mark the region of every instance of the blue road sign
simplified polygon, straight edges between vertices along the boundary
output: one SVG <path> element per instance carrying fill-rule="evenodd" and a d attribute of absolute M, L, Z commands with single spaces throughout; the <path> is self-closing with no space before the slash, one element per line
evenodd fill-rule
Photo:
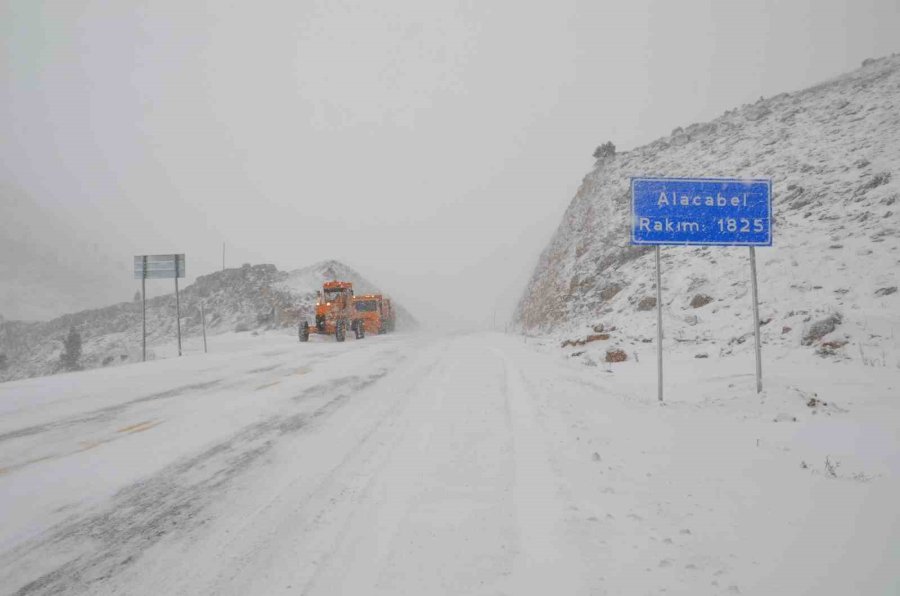
<path fill-rule="evenodd" d="M 771 222 L 771 180 L 654 178 L 632 178 L 632 244 L 655 245 L 727 245 L 772 246 Z"/>

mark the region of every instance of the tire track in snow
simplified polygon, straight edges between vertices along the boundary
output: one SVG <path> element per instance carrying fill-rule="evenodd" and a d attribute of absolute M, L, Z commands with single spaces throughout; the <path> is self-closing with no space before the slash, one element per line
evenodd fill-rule
<path fill-rule="evenodd" d="M 582 561 L 582 553 L 575 548 L 566 532 L 566 511 L 570 505 L 565 498 L 558 469 L 554 469 L 552 453 L 545 439 L 546 429 L 539 423 L 535 408 L 535 399 L 523 379 L 522 373 L 506 353 L 494 347 L 495 354 L 504 364 L 506 379 L 506 399 L 512 423 L 516 477 L 513 497 L 518 525 L 520 550 L 515 562 L 511 580 L 513 593 L 547 594 L 551 593 L 578 594 L 591 593 L 584 581 L 586 577 Z"/>
<path fill-rule="evenodd" d="M 101 408 L 82 414 L 53 422 L 31 426 L 0 434 L 0 443 L 7 441 L 26 437 L 50 431 L 111 419 L 134 404 L 182 396 L 187 393 L 194 393 L 217 387 L 223 379 L 218 379 L 212 381 L 190 384 L 164 391 L 154 393 L 127 401 L 123 403 Z"/>
<path fill-rule="evenodd" d="M 221 497 L 234 480 L 272 449 L 280 437 L 300 431 L 332 414 L 351 398 L 386 375 L 388 370 L 380 369 L 370 375 L 345 377 L 346 387 L 335 380 L 308 388 L 293 398 L 298 401 L 334 394 L 326 402 L 311 411 L 285 416 L 274 416 L 250 426 L 194 456 L 170 465 L 154 476 L 119 491 L 108 505 L 89 517 L 62 522 L 37 539 L 1 556 L 2 568 L 11 569 L 40 552 L 42 558 L 51 558 L 59 562 L 56 568 L 21 586 L 14 594 L 21 596 L 33 594 L 91 592 L 135 561 L 151 546 L 170 534 L 190 532 L 207 521 L 201 512 L 213 501 Z"/>
<path fill-rule="evenodd" d="M 512 568 L 515 520 L 510 511 L 513 474 L 511 439 L 502 391 L 505 376 L 503 363 L 480 344 L 465 338 L 447 341 L 449 366 L 426 377 L 417 399 L 399 414 L 403 419 L 396 429 L 399 441 L 391 441 L 389 459 L 372 477 L 367 489 L 347 505 L 354 508 L 350 517 L 340 516 L 340 537 L 303 592 L 309 594 L 381 594 L 494 593 L 490 589 L 503 585 Z M 264 586 L 270 590 L 285 587 L 275 583 Z"/>
<path fill-rule="evenodd" d="M 333 548 L 317 567 L 316 572 L 304 588 L 301 594 L 332 593 L 362 594 L 371 592 L 390 557 L 401 522 L 418 487 L 417 481 L 412 487 L 405 477 L 390 485 L 390 494 L 375 494 L 379 484 L 387 483 L 384 470 L 406 456 L 406 466 L 415 466 L 408 458 L 426 452 L 431 441 L 434 428 L 433 419 L 414 416 L 410 410 L 425 409 L 424 401 L 411 402 L 413 397 L 422 398 L 416 390 L 423 385 L 434 388 L 428 402 L 429 410 L 440 409 L 449 372 L 442 362 L 436 361 L 406 394 L 406 398 L 391 413 L 393 430 L 390 444 L 383 444 L 375 466 L 367 466 L 366 480 L 359 490 L 353 493 L 352 502 L 360 506 L 373 499 L 378 505 L 377 519 L 371 519 L 371 509 L 359 506 L 354 513 L 345 519 Z M 350 575 L 346 574 L 346 560 L 352 560 L 353 552 L 368 552 L 367 563 Z M 394 422 L 398 414 L 403 415 L 403 421 Z M 416 422 L 425 422 L 415 429 Z"/>
<path fill-rule="evenodd" d="M 205 582 L 188 593 L 259 593 L 258 581 L 260 567 L 272 569 L 272 575 L 288 570 L 293 590 L 304 589 L 334 558 L 335 551 L 341 547 L 340 536 L 346 535 L 356 504 L 390 454 L 391 442 L 384 443 L 384 437 L 396 423 L 397 414 L 404 410 L 416 396 L 415 388 L 426 382 L 442 359 L 432 356 L 426 364 L 409 368 L 396 367 L 391 376 L 392 382 L 406 387 L 381 415 L 372 417 L 372 409 L 380 407 L 377 394 L 364 402 L 369 405 L 346 415 L 365 418 L 354 422 L 345 421 L 340 434 L 357 433 L 352 444 L 345 448 L 337 441 L 326 436 L 329 452 L 321 452 L 321 459 L 334 460 L 326 469 L 314 471 L 303 466 L 303 460 L 298 461 L 290 477 L 265 504 L 245 516 L 245 522 L 228 534 L 232 537 L 216 547 L 228 561 L 211 584 Z M 310 435 L 315 445 L 317 437 Z M 279 564 L 286 557 L 289 562 Z"/>
<path fill-rule="evenodd" d="M 205 381 L 197 382 L 147 394 L 118 403 L 50 422 L 28 426 L 0 434 L 0 443 L 48 432 L 62 430 L 67 431 L 71 428 L 110 420 L 138 404 L 174 398 L 181 398 L 191 395 L 201 394 L 213 389 L 218 390 L 228 389 L 252 382 L 248 378 L 226 384 L 224 377 Z M 279 363 L 249 370 L 244 375 L 251 375 L 274 371 L 280 369 L 292 369 L 292 364 Z M 311 358 L 305 360 L 306 368 L 321 362 L 323 358 Z M 223 372 L 217 368 L 213 368 L 208 371 Z"/>

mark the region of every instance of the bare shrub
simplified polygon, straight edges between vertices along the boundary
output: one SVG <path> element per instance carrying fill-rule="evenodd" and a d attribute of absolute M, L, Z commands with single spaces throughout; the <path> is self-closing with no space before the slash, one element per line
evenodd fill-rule
<path fill-rule="evenodd" d="M 840 462 L 836 461 L 832 461 L 827 455 L 824 463 L 826 475 L 832 478 L 837 478 L 837 470 L 840 466 Z"/>

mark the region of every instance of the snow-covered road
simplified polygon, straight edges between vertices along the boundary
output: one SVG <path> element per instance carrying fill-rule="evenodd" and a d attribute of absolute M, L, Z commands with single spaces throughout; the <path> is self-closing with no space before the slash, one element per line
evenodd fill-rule
<path fill-rule="evenodd" d="M 217 353 L 0 385 L 0 593 L 181 594 L 514 594 L 897 593 L 900 533 L 896 509 L 898 435 L 893 424 L 878 425 L 885 412 L 841 423 L 831 416 L 821 422 L 879 434 L 869 461 L 881 466 L 866 479 L 836 478 L 801 467 L 799 454 L 814 451 L 820 426 L 776 424 L 766 408 L 723 402 L 659 405 L 629 390 L 633 382 L 553 356 L 519 337 L 491 334 L 439 337 L 396 335 L 349 342 L 297 344 L 293 337 L 274 335 L 234 338 L 234 346 Z"/>

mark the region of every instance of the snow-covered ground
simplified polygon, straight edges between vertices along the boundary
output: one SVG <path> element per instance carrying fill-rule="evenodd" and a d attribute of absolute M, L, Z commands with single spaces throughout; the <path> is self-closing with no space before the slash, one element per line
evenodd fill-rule
<path fill-rule="evenodd" d="M 624 364 L 584 366 L 598 343 L 573 359 L 554 341 L 494 334 L 441 337 L 418 334 L 380 336 L 338 345 L 323 338 L 301 345 L 291 334 L 219 335 L 213 351 L 147 363 L 1 384 L 0 396 L 0 593 L 180 594 L 648 594 L 892 594 L 900 592 L 900 429 L 900 370 L 848 361 L 827 362 L 800 349 L 765 361 L 766 391 L 755 394 L 751 360 L 735 357 L 698 360 L 684 351 L 667 361 L 667 402 L 658 405 L 652 345 Z"/>

